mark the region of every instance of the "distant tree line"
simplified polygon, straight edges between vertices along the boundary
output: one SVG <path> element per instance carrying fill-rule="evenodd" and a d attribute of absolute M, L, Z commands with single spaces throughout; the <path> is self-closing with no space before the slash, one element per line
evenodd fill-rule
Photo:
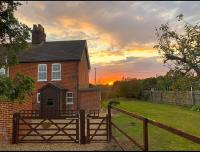
<path fill-rule="evenodd" d="M 142 91 L 147 90 L 171 91 L 190 91 L 191 87 L 195 90 L 200 90 L 200 80 L 198 76 L 184 75 L 186 74 L 176 71 L 170 70 L 166 75 L 162 76 L 146 78 L 147 79 L 135 79 L 125 78 L 119 81 L 115 81 L 113 85 L 112 86 L 108 85 L 98 85 L 98 86 L 101 90 L 102 95 L 102 99 L 115 98 L 121 97 L 130 98 L 141 98 L 142 92 Z"/>

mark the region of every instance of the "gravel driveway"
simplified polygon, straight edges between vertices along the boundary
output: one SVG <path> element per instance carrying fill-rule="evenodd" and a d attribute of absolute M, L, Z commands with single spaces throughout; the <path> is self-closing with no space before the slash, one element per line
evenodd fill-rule
<path fill-rule="evenodd" d="M 49 143 L 43 143 L 45 144 L 39 143 L 35 143 L 31 144 L 27 143 L 23 143 L 21 144 L 14 144 L 4 145 L 0 145 L 0 151 L 117 151 L 121 150 L 117 147 L 117 145 L 113 143 L 108 144 L 106 143 L 94 143 L 82 145 L 78 144 L 64 143 L 53 143 L 55 144 Z"/>

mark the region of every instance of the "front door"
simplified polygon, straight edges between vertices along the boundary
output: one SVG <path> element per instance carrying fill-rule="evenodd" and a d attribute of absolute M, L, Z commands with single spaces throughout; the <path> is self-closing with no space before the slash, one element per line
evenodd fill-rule
<path fill-rule="evenodd" d="M 50 88 L 46 89 L 41 95 L 42 101 L 43 99 L 41 106 L 41 112 L 43 116 L 48 117 L 56 117 L 59 111 L 59 94 L 57 90 Z"/>
<path fill-rule="evenodd" d="M 56 104 L 56 100 L 57 99 L 53 98 L 48 97 L 46 100 L 46 112 L 49 117 L 51 117 L 55 115 L 56 113 L 56 109 L 57 111 L 56 107 L 57 109 Z"/>

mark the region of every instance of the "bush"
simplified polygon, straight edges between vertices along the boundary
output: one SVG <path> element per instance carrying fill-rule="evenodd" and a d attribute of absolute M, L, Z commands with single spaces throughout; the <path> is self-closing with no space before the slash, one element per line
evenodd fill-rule
<path fill-rule="evenodd" d="M 4 100 L 5 101 L 9 101 L 13 102 L 17 100 L 20 103 L 24 102 L 25 96 L 28 95 L 32 95 L 32 92 L 34 88 L 33 83 L 34 85 L 34 81 L 31 77 L 23 75 L 18 73 L 15 78 L 12 78 L 4 76 L 0 76 L 0 99 Z"/>
<path fill-rule="evenodd" d="M 112 96 L 110 97 L 115 98 L 119 97 L 134 98 L 138 98 L 140 94 L 141 90 L 141 84 L 139 80 L 135 79 L 127 79 L 120 81 L 116 81 L 113 85 L 112 92 Z"/>
<path fill-rule="evenodd" d="M 200 105 L 196 105 L 192 106 L 191 110 L 193 111 L 200 112 Z"/>

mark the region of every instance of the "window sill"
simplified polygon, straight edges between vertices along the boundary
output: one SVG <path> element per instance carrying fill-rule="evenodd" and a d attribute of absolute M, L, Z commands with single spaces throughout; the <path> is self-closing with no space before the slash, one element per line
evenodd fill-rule
<path fill-rule="evenodd" d="M 37 80 L 37 82 L 46 82 L 48 80 Z"/>
<path fill-rule="evenodd" d="M 73 103 L 66 103 L 66 105 L 73 105 Z"/>
<path fill-rule="evenodd" d="M 61 81 L 61 79 L 53 79 L 50 81 Z"/>

